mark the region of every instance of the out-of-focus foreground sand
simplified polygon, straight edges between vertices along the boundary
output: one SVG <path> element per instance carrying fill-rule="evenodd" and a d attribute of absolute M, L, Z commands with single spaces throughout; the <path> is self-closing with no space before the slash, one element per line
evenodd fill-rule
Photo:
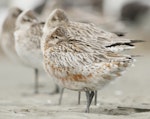
<path fill-rule="evenodd" d="M 33 94 L 33 89 L 34 77 L 33 70 L 22 66 L 18 64 L 13 64 L 4 58 L 0 60 L 0 119 L 43 119 L 85 119 L 89 118 L 94 119 L 101 119 L 99 118 L 108 119 L 150 119 L 150 94 L 149 96 L 150 88 L 150 56 L 149 51 L 139 49 L 142 48 L 137 46 L 136 52 L 142 55 L 142 57 L 139 57 L 135 63 L 135 67 L 130 68 L 122 77 L 116 80 L 99 92 L 98 97 L 98 105 L 95 107 L 92 103 L 91 109 L 91 113 L 89 114 L 84 113 L 86 105 L 85 106 L 86 101 L 84 92 L 82 94 L 81 101 L 81 105 L 77 105 L 77 92 L 66 90 L 63 97 L 62 105 L 59 107 L 58 102 L 59 94 L 50 95 L 48 94 L 54 90 L 54 85 L 53 81 L 46 76 L 40 76 L 40 94 L 38 95 Z"/>

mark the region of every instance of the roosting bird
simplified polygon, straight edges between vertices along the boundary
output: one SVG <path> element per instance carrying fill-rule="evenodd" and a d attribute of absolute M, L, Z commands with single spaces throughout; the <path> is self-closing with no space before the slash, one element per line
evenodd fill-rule
<path fill-rule="evenodd" d="M 43 57 L 41 49 L 41 39 L 43 34 L 42 30 L 44 26 L 45 22 L 40 22 L 42 21 L 38 20 L 36 15 L 33 11 L 29 10 L 25 11 L 18 17 L 18 18 L 16 22 L 16 30 L 14 34 L 15 34 L 15 46 L 17 53 L 21 60 L 25 65 L 34 69 L 35 73 L 35 93 L 37 93 L 39 92 L 38 88 L 39 86 L 38 80 L 39 76 L 39 71 L 44 71 L 42 61 L 43 61 Z M 56 89 L 54 93 L 58 93 L 58 87 L 56 87 Z"/>
<path fill-rule="evenodd" d="M 92 24 L 88 24 L 84 23 L 70 21 L 64 11 L 60 9 L 57 9 L 52 12 L 47 20 L 43 30 L 43 36 L 41 44 L 42 50 L 44 57 L 44 65 L 47 73 L 55 78 L 56 83 L 61 86 L 71 90 L 78 91 L 85 91 L 87 99 L 87 105 L 86 112 L 89 112 L 89 108 L 92 101 L 94 95 L 94 91 L 100 90 L 110 82 L 121 75 L 121 73 L 133 64 L 133 57 L 130 55 L 122 54 L 121 51 L 122 51 L 134 48 L 133 43 L 139 42 L 128 39 L 122 38 L 112 33 L 103 30 L 99 28 Z"/>
<path fill-rule="evenodd" d="M 22 10 L 20 8 L 14 7 L 10 9 L 9 8 L 8 14 L 4 21 L 2 28 L 1 37 L 0 35 L 1 41 L 1 45 L 2 49 L 7 57 L 12 61 L 16 63 L 20 62 L 19 59 L 19 58 L 15 50 L 15 41 L 14 36 L 15 26 L 16 20 L 18 17 L 22 12 Z"/>

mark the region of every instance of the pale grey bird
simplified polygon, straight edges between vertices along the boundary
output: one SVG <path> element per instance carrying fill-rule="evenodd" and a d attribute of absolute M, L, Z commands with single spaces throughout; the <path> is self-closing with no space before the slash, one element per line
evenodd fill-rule
<path fill-rule="evenodd" d="M 0 38 L 1 38 L 1 45 L 2 49 L 7 57 L 12 61 L 17 62 L 15 63 L 19 62 L 19 58 L 15 50 L 15 42 L 14 38 L 15 24 L 17 18 L 20 14 L 23 11 L 20 8 L 14 7 L 10 9 L 9 9 L 7 17 L 6 17 L 2 26 L 2 30 Z"/>
<path fill-rule="evenodd" d="M 44 57 L 44 62 L 45 68 L 48 74 L 54 76 L 56 83 L 62 86 L 71 90 L 78 91 L 85 91 L 87 99 L 87 108 L 86 112 L 89 112 L 89 108 L 93 98 L 95 90 L 99 90 L 106 86 L 109 82 L 118 77 L 121 76 L 121 72 L 125 71 L 127 68 L 133 64 L 133 57 L 129 55 L 121 54 L 120 51 L 134 48 L 133 42 L 134 43 L 139 41 L 135 41 L 118 37 L 117 35 L 107 32 L 99 28 L 92 24 L 87 24 L 76 22 L 70 21 L 64 11 L 59 9 L 55 9 L 50 15 L 44 27 L 43 32 L 43 36 L 41 44 Z"/>
<path fill-rule="evenodd" d="M 16 30 L 14 34 L 15 34 L 15 48 L 17 52 L 17 53 L 21 60 L 25 65 L 34 69 L 35 73 L 35 93 L 37 93 L 39 92 L 38 88 L 39 86 L 38 81 L 39 75 L 39 71 L 44 71 L 42 62 L 43 58 L 42 52 L 41 50 L 41 46 L 40 44 L 43 32 L 42 31 L 43 27 L 45 23 L 44 22 L 40 22 L 40 20 L 38 20 L 36 15 L 33 11 L 29 10 L 28 10 L 26 11 L 25 11 L 21 14 L 19 16 L 16 22 Z M 57 87 L 54 93 L 57 93 L 58 91 L 58 87 Z"/>
<path fill-rule="evenodd" d="M 126 31 L 127 32 L 129 37 L 132 37 L 145 40 L 145 42 L 146 40 L 147 42 L 150 37 L 150 5 L 148 0 L 141 0 L 143 1 L 137 0 L 139 1 L 129 1 L 125 4 L 122 7 L 120 11 L 120 15 L 118 19 L 124 24 L 124 29 L 122 29 L 122 31 Z M 140 47 L 142 50 L 146 50 L 149 49 L 149 42 L 145 43 L 147 44 L 141 44 Z"/>
<path fill-rule="evenodd" d="M 141 2 L 143 1 L 131 1 L 127 3 L 122 7 L 120 16 L 120 20 L 124 21 L 124 22 L 129 24 L 130 25 L 137 25 L 141 23 L 139 22 L 143 21 L 141 20 L 147 17 L 148 14 L 149 16 L 150 9 L 150 5 L 148 5 Z"/>

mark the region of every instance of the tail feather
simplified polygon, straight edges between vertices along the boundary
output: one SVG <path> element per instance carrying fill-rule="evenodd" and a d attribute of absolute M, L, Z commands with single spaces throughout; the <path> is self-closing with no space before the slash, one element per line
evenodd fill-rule
<path fill-rule="evenodd" d="M 120 32 L 112 32 L 115 34 L 120 37 L 126 36 L 124 35 L 127 33 Z"/>
<path fill-rule="evenodd" d="M 131 57 L 134 57 L 132 58 L 137 57 L 142 57 L 142 55 L 131 55 Z"/>
<path fill-rule="evenodd" d="M 131 43 L 135 43 L 146 42 L 144 40 L 131 40 Z"/>

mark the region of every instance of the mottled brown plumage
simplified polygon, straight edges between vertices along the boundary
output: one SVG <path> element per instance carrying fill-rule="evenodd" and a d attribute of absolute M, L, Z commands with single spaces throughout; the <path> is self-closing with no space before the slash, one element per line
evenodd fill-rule
<path fill-rule="evenodd" d="M 116 78 L 120 76 L 122 71 L 123 71 L 133 63 L 133 59 L 130 55 L 126 55 L 119 53 L 124 50 L 134 48 L 131 40 L 118 37 L 117 35 L 110 33 L 98 28 L 92 24 L 86 24 L 77 22 L 69 21 L 64 11 L 60 10 L 61 9 L 57 9 L 52 12 L 47 21 L 44 27 L 44 34 L 42 40 L 42 49 L 44 56 L 44 62 L 45 68 L 48 73 L 56 78 L 56 82 L 60 85 L 64 87 L 72 90 L 81 91 L 86 91 L 89 96 L 89 91 L 93 91 L 102 89 L 106 85 L 111 81 Z M 92 102 L 88 102 L 89 105 Z M 90 94 L 93 95 L 93 93 Z"/>
<path fill-rule="evenodd" d="M 86 24 L 74 22 L 69 21 L 62 10 L 57 10 L 52 13 L 44 28 L 44 35 L 43 39 L 44 43 L 44 50 L 43 48 L 44 56 L 44 61 L 46 70 L 59 79 L 58 82 L 65 87 L 70 89 L 77 90 L 97 90 L 103 88 L 99 85 L 103 84 L 104 79 L 101 75 L 110 75 L 111 79 L 112 79 L 118 76 L 117 74 L 126 68 L 131 63 L 133 59 L 129 56 L 116 53 L 113 52 L 113 48 L 109 48 L 112 44 L 123 43 L 117 47 L 117 45 L 113 47 L 117 49 L 123 46 L 122 50 L 127 49 L 133 47 L 124 43 L 129 43 L 130 45 L 131 40 L 121 38 L 111 33 L 102 30 L 98 28 L 91 24 Z M 85 82 L 81 85 L 80 84 L 81 82 Z M 49 72 L 51 68 L 52 72 Z M 88 76 L 92 74 L 92 76 Z M 76 85 L 72 84 L 76 83 Z"/>

